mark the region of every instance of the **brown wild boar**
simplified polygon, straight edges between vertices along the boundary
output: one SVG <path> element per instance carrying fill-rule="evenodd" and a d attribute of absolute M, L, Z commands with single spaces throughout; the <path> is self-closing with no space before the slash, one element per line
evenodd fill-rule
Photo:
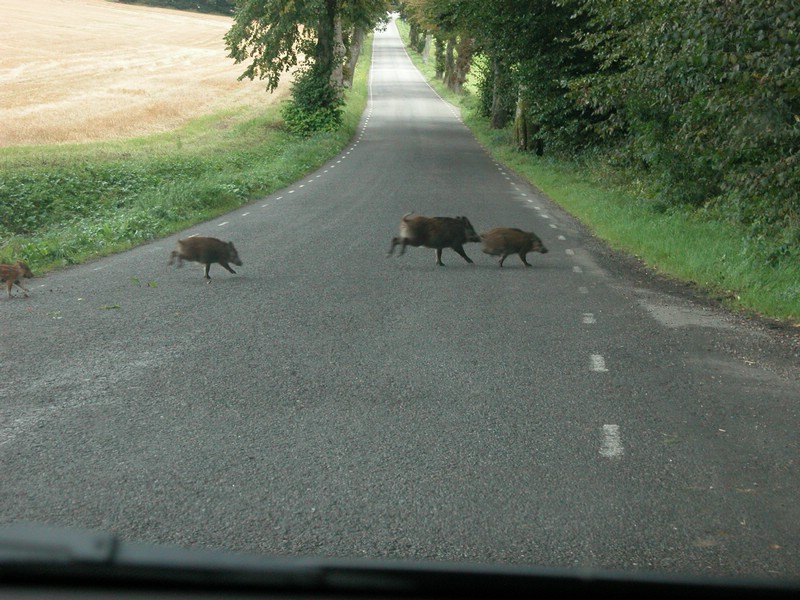
<path fill-rule="evenodd" d="M 177 256 L 179 268 L 184 260 L 197 262 L 205 265 L 205 279 L 210 282 L 209 271 L 211 263 L 217 263 L 230 272 L 235 274 L 236 272 L 228 263 L 241 266 L 242 262 L 232 242 L 225 242 L 215 238 L 197 236 L 177 241 L 177 249 L 173 251 L 168 264 L 172 264 Z"/>
<path fill-rule="evenodd" d="M 532 266 L 526 261 L 526 253 L 533 252 L 548 253 L 547 249 L 537 235 L 531 232 L 526 232 L 516 228 L 495 228 L 481 234 L 484 253 L 495 256 L 501 256 L 498 266 L 502 267 L 505 259 L 512 254 L 518 254 L 526 267 Z"/>
<path fill-rule="evenodd" d="M 400 225 L 400 235 L 392 239 L 389 255 L 393 254 L 395 246 L 401 245 L 400 256 L 404 253 L 406 246 L 410 245 L 416 247 L 422 246 L 435 249 L 436 259 L 436 265 L 443 266 L 441 258 L 443 248 L 451 248 L 461 256 L 469 263 L 474 263 L 464 252 L 463 244 L 469 242 L 480 242 L 480 238 L 467 218 L 463 216 L 455 217 L 426 217 L 422 216 L 410 217 L 412 213 L 408 213 L 402 217 Z"/>
<path fill-rule="evenodd" d="M 20 280 L 22 278 L 32 278 L 33 274 L 27 264 L 21 261 L 17 261 L 14 265 L 4 264 L 0 264 L 0 281 L 5 282 L 6 284 L 8 298 L 12 298 L 12 287 L 15 285 L 21 289 L 27 298 L 29 294 L 29 290 L 23 286 Z"/>

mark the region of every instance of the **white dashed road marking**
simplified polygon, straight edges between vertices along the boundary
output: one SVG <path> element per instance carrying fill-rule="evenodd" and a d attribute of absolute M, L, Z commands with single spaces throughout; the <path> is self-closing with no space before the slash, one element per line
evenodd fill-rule
<path fill-rule="evenodd" d="M 617 458 L 622 456 L 624 452 L 624 449 L 622 445 L 620 431 L 618 425 L 611 424 L 603 425 L 603 438 L 601 448 L 599 452 L 603 457 L 610 458 Z"/>
<path fill-rule="evenodd" d="M 606 366 L 604 357 L 598 354 L 594 354 L 590 356 L 591 364 L 591 370 L 595 372 L 609 372 Z"/>

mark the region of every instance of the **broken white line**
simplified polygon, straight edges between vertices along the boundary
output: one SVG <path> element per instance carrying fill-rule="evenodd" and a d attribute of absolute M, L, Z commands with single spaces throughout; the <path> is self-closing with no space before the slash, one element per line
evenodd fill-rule
<path fill-rule="evenodd" d="M 616 458 L 622 456 L 624 449 L 622 445 L 620 433 L 618 425 L 608 424 L 603 426 L 603 439 L 601 448 L 599 452 L 601 455 L 607 458 Z"/>

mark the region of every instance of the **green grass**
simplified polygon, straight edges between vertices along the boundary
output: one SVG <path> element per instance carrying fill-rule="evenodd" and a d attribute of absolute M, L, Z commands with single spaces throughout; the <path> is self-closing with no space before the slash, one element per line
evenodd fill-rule
<path fill-rule="evenodd" d="M 409 55 L 440 95 L 461 108 L 464 121 L 482 145 L 499 161 L 529 181 L 584 224 L 590 230 L 613 248 L 637 257 L 650 268 L 665 276 L 695 283 L 709 294 L 720 299 L 728 309 L 759 315 L 800 325 L 800 264 L 791 257 L 778 262 L 771 260 L 769 248 L 774 245 L 760 244 L 749 237 L 744 229 L 734 224 L 686 209 L 665 211 L 646 197 L 646 183 L 627 180 L 599 159 L 585 159 L 580 162 L 571 162 L 519 152 L 513 149 L 510 131 L 491 130 L 486 119 L 477 114 L 475 97 L 471 94 L 468 80 L 465 94 L 457 96 L 435 79 L 433 63 L 423 64 L 419 54 L 409 49 Z M 399 28 L 407 43 L 407 26 L 398 21 Z"/>
<path fill-rule="evenodd" d="M 371 51 L 371 38 L 366 42 L 352 89 L 347 92 L 343 127 L 336 132 L 318 134 L 305 138 L 290 134 L 281 126 L 280 105 L 261 110 L 244 108 L 203 116 L 180 130 L 136 139 L 77 145 L 21 147 L 0 149 L 0 262 L 27 261 L 36 274 L 123 250 L 152 239 L 161 237 L 222 214 L 296 181 L 337 154 L 352 139 L 367 101 L 367 81 Z"/>

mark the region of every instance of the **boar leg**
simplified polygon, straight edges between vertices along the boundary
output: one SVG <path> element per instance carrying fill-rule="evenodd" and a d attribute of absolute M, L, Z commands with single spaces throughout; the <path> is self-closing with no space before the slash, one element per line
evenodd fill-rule
<path fill-rule="evenodd" d="M 19 281 L 15 281 L 14 284 L 18 286 L 22 290 L 25 297 L 29 297 L 29 290 Z"/>
<path fill-rule="evenodd" d="M 437 248 L 436 250 L 435 248 L 436 261 L 435 265 L 440 266 L 445 266 L 441 259 L 442 254 L 442 250 L 441 248 Z"/>
<path fill-rule="evenodd" d="M 210 282 L 210 278 L 209 274 L 210 264 L 212 263 L 205 263 L 204 268 L 204 278 Z"/>
<path fill-rule="evenodd" d="M 404 254 L 406 247 L 409 243 L 409 241 L 407 238 L 395 237 L 392 240 L 391 246 L 387 256 L 392 255 L 394 250 L 395 246 L 401 245 L 401 249 L 399 255 Z"/>
<path fill-rule="evenodd" d="M 453 246 L 453 250 L 455 251 L 467 261 L 465 262 L 472 264 L 473 262 L 466 254 L 463 248 L 463 246 L 459 245 L 457 246 Z"/>
<path fill-rule="evenodd" d="M 526 267 L 531 267 L 532 265 L 526 261 L 526 253 L 522 252 L 518 254 Z"/>
<path fill-rule="evenodd" d="M 230 267 L 228 263 L 224 262 L 220 262 L 219 264 L 226 269 L 231 273 L 236 274 L 236 271 L 232 268 Z"/>

